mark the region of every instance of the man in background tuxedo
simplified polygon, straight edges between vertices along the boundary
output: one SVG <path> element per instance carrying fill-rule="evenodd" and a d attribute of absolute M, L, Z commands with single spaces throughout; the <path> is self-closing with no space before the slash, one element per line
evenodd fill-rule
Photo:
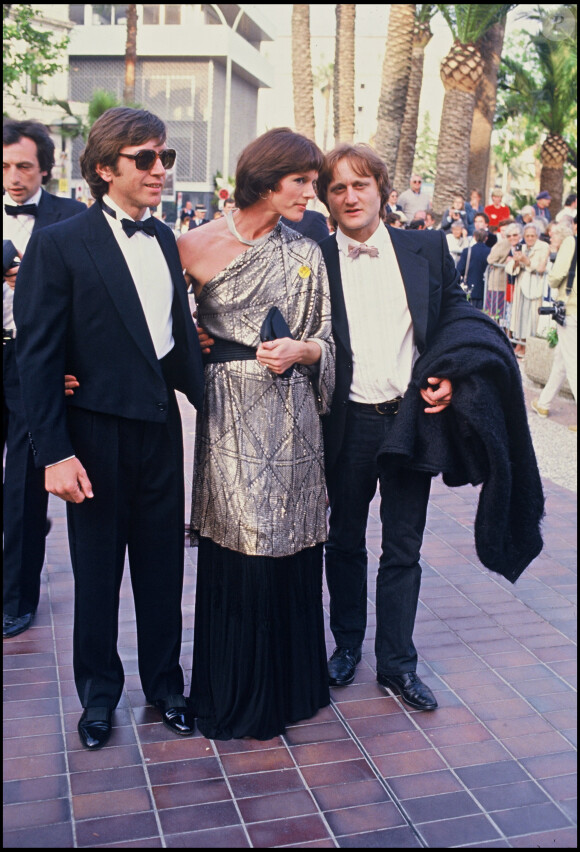
<path fill-rule="evenodd" d="M 376 455 L 390 435 L 418 355 L 426 351 L 451 307 L 466 301 L 443 232 L 396 229 L 383 225 L 382 216 L 388 197 L 389 180 L 384 162 L 369 145 L 340 145 L 328 154 L 318 180 L 318 193 L 337 225 L 336 232 L 321 244 L 330 282 L 333 334 L 336 345 L 336 382 L 330 414 L 323 419 L 327 484 L 330 507 L 329 537 L 326 547 L 326 574 L 330 597 L 330 625 L 337 645 L 328 663 L 330 685 L 342 687 L 352 682 L 361 657 L 367 619 L 367 566 L 366 529 L 370 504 L 379 482 L 381 498 L 382 546 L 377 581 L 375 651 L 378 683 L 401 695 L 404 702 L 419 710 L 434 710 L 438 704 L 430 688 L 417 676 L 417 652 L 412 640 L 422 574 L 419 562 L 432 474 L 427 471 L 401 467 L 391 459 L 379 467 Z M 421 391 L 426 416 L 437 416 L 452 400 L 451 382 L 443 376 L 430 376 Z"/>
<path fill-rule="evenodd" d="M 117 648 L 119 596 L 126 550 L 129 560 L 136 615 L 139 671 L 145 698 L 160 710 L 164 724 L 179 735 L 191 735 L 195 722 L 183 694 L 184 682 L 180 664 L 184 502 L 182 430 L 175 389 L 182 391 L 197 408 L 202 403 L 203 373 L 200 349 L 188 302 L 185 283 L 173 232 L 149 211 L 160 203 L 167 172 L 175 162 L 175 151 L 166 148 L 166 127 L 159 118 L 145 111 L 119 107 L 106 111 L 93 125 L 80 164 L 96 202 L 83 214 L 33 235 L 20 269 L 14 307 L 18 330 L 17 356 L 35 466 L 44 471 L 46 489 L 66 501 L 70 551 L 75 583 L 73 666 L 78 695 L 84 711 L 77 727 L 82 745 L 89 749 L 101 748 L 110 738 L 113 713 L 123 690 L 124 674 Z M 65 398 L 61 381 L 66 369 L 79 380 L 73 395 Z"/>
<path fill-rule="evenodd" d="M 10 268 L 3 272 L 3 438 L 6 450 L 4 481 L 3 525 L 4 531 L 3 560 L 3 638 L 11 638 L 27 630 L 33 622 L 39 602 L 41 575 L 45 553 L 45 540 L 50 524 L 47 518 L 48 494 L 44 486 L 44 472 L 35 468 L 29 442 L 15 355 L 16 331 L 13 314 L 13 297 L 18 266 L 9 258 Z M 3 125 L 3 186 L 5 194 L 3 216 L 3 237 L 15 248 L 17 261 L 24 255 L 31 235 L 48 226 L 76 215 L 86 209 L 85 205 L 75 200 L 53 196 L 41 187 L 50 180 L 54 159 L 54 144 L 46 127 L 35 121 L 5 119 Z"/>

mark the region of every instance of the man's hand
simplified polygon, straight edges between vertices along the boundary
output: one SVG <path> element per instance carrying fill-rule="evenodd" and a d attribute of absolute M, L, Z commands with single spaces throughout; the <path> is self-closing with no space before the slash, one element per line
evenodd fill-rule
<path fill-rule="evenodd" d="M 79 387 L 79 383 L 75 376 L 67 374 L 64 376 L 65 382 L 65 396 L 70 396 L 75 394 L 73 389 Z"/>
<path fill-rule="evenodd" d="M 45 489 L 49 492 L 68 502 L 79 503 L 94 496 L 92 486 L 85 470 L 77 458 L 71 458 L 45 469 Z"/>
<path fill-rule="evenodd" d="M 438 413 L 444 410 L 450 404 L 452 396 L 452 386 L 450 381 L 443 378 L 429 377 L 427 380 L 432 387 L 421 389 L 420 392 L 422 397 L 429 407 L 424 409 L 425 413 Z"/>
<path fill-rule="evenodd" d="M 215 343 L 214 339 L 209 336 L 202 327 L 198 325 L 197 328 L 199 342 L 203 353 L 208 355 L 211 350 L 211 346 Z"/>
<path fill-rule="evenodd" d="M 16 277 L 19 270 L 19 263 L 6 271 L 3 280 L 10 288 L 14 290 L 15 286 Z"/>

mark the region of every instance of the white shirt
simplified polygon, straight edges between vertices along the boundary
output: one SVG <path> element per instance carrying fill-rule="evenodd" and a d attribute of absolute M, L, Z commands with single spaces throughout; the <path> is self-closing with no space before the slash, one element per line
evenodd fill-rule
<path fill-rule="evenodd" d="M 353 401 L 365 403 L 380 403 L 404 394 L 410 382 L 413 366 L 419 352 L 414 343 L 412 320 L 398 263 L 387 228 L 381 221 L 376 231 L 365 244 L 379 249 L 378 258 L 362 253 L 355 259 L 348 257 L 348 247 L 359 243 L 345 235 L 337 228 L 336 235 L 339 254 L 341 275 L 352 351 L 353 375 L 349 398 Z"/>
<path fill-rule="evenodd" d="M 123 230 L 120 220 L 132 218 L 106 194 L 102 201 L 116 213 L 116 219 L 104 211 L 103 215 L 111 228 L 126 261 L 141 303 L 157 356 L 160 360 L 172 349 L 173 345 L 171 308 L 173 300 L 173 284 L 167 263 L 157 238 L 142 232 L 136 232 L 130 238 Z M 150 211 L 146 210 L 141 221 L 150 217 Z"/>
<path fill-rule="evenodd" d="M 28 244 L 36 220 L 34 216 L 27 214 L 21 214 L 17 216 L 11 216 L 6 213 L 3 205 L 3 240 L 11 240 L 17 250 L 23 255 Z M 3 281 L 3 328 L 15 331 L 15 325 L 13 315 L 13 304 L 14 290 Z M 42 195 L 42 187 L 35 194 L 24 203 L 38 205 Z M 4 205 L 20 205 L 21 202 L 15 202 L 7 193 L 4 197 Z"/>

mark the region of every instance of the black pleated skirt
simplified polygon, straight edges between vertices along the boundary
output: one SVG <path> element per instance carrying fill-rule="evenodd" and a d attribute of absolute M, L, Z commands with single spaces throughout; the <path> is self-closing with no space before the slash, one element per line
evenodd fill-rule
<path fill-rule="evenodd" d="M 245 737 L 267 740 L 284 733 L 286 725 L 312 717 L 320 708 L 330 704 L 322 603 L 322 544 L 287 557 L 277 558 L 248 556 L 223 548 L 206 538 L 200 538 L 198 558 L 191 700 L 196 711 L 198 728 L 206 738 L 222 740 Z"/>

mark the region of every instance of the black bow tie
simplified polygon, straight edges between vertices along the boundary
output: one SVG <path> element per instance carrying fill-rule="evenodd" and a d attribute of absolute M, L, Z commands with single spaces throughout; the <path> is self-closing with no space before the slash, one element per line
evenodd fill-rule
<path fill-rule="evenodd" d="M 37 215 L 38 209 L 36 204 L 12 205 L 5 204 L 5 211 L 8 215 L 15 216 L 23 214 L 35 216 Z"/>
<path fill-rule="evenodd" d="M 137 231 L 142 231 L 151 236 L 155 236 L 156 234 L 155 225 L 153 217 L 150 217 L 143 221 L 136 221 L 129 219 L 122 219 L 121 224 L 124 231 L 130 239 Z"/>

